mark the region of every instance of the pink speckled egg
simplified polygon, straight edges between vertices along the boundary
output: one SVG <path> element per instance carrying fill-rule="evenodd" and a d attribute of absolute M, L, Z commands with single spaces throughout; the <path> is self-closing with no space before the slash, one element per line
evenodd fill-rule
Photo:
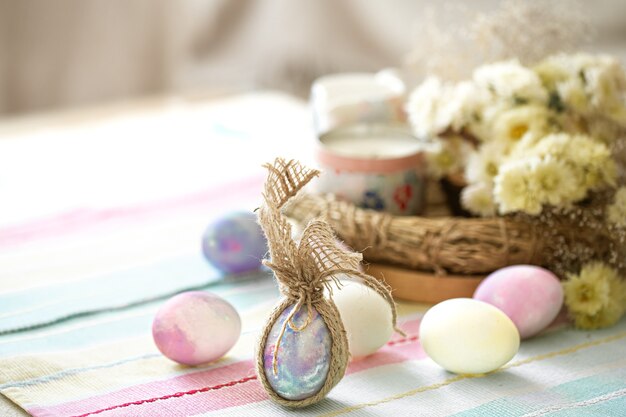
<path fill-rule="evenodd" d="M 196 365 L 213 361 L 219 359 L 235 345 L 241 333 L 241 322 L 238 313 L 230 303 L 214 294 L 200 291 L 193 291 L 179 294 L 168 300 L 158 311 L 153 321 L 152 334 L 156 345 L 163 355 L 176 362 L 187 365 Z"/>
<path fill-rule="evenodd" d="M 561 309 L 564 297 L 561 285 L 557 277 L 549 271 L 540 267 L 528 265 L 517 265 L 499 269 L 488 276 L 475 291 L 473 298 L 494 305 L 503 311 L 515 324 L 522 338 L 527 338 L 536 334 L 547 327 L 555 318 Z"/>

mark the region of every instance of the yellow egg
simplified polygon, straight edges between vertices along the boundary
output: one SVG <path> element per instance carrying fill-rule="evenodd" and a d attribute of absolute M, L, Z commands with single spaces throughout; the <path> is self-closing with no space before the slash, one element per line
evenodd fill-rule
<path fill-rule="evenodd" d="M 431 359 L 448 371 L 460 374 L 481 374 L 496 370 L 512 359 L 519 349 L 520 337 L 516 327 L 509 317 L 496 307 L 481 301 L 464 298 L 446 300 L 436 305 L 427 311 L 421 322 L 419 335 L 422 346 Z"/>

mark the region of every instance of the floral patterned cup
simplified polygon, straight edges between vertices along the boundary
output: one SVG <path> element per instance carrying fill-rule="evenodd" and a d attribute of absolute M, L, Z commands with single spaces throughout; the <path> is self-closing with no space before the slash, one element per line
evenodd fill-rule
<path fill-rule="evenodd" d="M 397 126 L 364 124 L 336 130 L 323 135 L 319 139 L 317 158 L 322 170 L 322 174 L 318 183 L 318 192 L 335 194 L 338 198 L 350 201 L 361 207 L 387 212 L 397 215 L 415 215 L 423 212 L 425 199 L 425 182 L 424 164 L 420 150 L 420 142 L 403 127 Z"/>

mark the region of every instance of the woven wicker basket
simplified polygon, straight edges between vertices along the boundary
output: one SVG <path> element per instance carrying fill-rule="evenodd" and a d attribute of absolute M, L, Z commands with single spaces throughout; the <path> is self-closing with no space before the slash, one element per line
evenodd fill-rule
<path fill-rule="evenodd" d="M 601 230 L 583 231 L 572 223 L 567 216 L 554 219 L 549 228 L 528 217 L 503 217 L 487 218 L 395 216 L 384 213 L 359 208 L 350 203 L 336 200 L 331 196 L 318 196 L 309 194 L 301 196 L 286 208 L 286 215 L 303 224 L 318 216 L 325 216 L 341 239 L 354 249 L 362 252 L 365 260 L 371 263 L 369 271 L 372 275 L 383 278 L 394 288 L 396 297 L 417 301 L 434 302 L 453 297 L 471 296 L 476 287 L 487 274 L 505 266 L 523 264 L 546 266 L 558 272 L 558 267 L 552 264 L 563 248 L 573 245 L 584 247 L 589 257 L 606 257 L 606 232 Z M 429 199 L 429 210 L 434 205 Z"/>

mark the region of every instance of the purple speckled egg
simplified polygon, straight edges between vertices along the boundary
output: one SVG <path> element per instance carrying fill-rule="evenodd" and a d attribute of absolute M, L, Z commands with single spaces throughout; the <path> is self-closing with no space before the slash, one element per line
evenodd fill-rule
<path fill-rule="evenodd" d="M 223 272 L 237 274 L 247 272 L 259 268 L 262 260 L 267 251 L 267 243 L 262 230 L 257 223 L 255 214 L 246 212 L 234 212 L 220 218 L 208 226 L 202 238 L 202 248 L 204 255 L 209 262 Z"/>
<path fill-rule="evenodd" d="M 179 294 L 168 300 L 158 311 L 153 321 L 152 334 L 156 345 L 163 355 L 176 362 L 187 365 L 196 365 L 213 361 L 219 359 L 235 345 L 241 333 L 241 322 L 238 313 L 230 303 L 216 295 L 207 292 L 193 291 Z"/>
<path fill-rule="evenodd" d="M 531 337 L 547 327 L 556 317 L 561 309 L 564 296 L 560 281 L 554 274 L 544 268 L 528 265 L 518 265 L 502 268 L 492 273 L 479 285 L 474 294 L 473 298 L 494 305 L 503 311 L 515 324 L 522 338 Z"/>

